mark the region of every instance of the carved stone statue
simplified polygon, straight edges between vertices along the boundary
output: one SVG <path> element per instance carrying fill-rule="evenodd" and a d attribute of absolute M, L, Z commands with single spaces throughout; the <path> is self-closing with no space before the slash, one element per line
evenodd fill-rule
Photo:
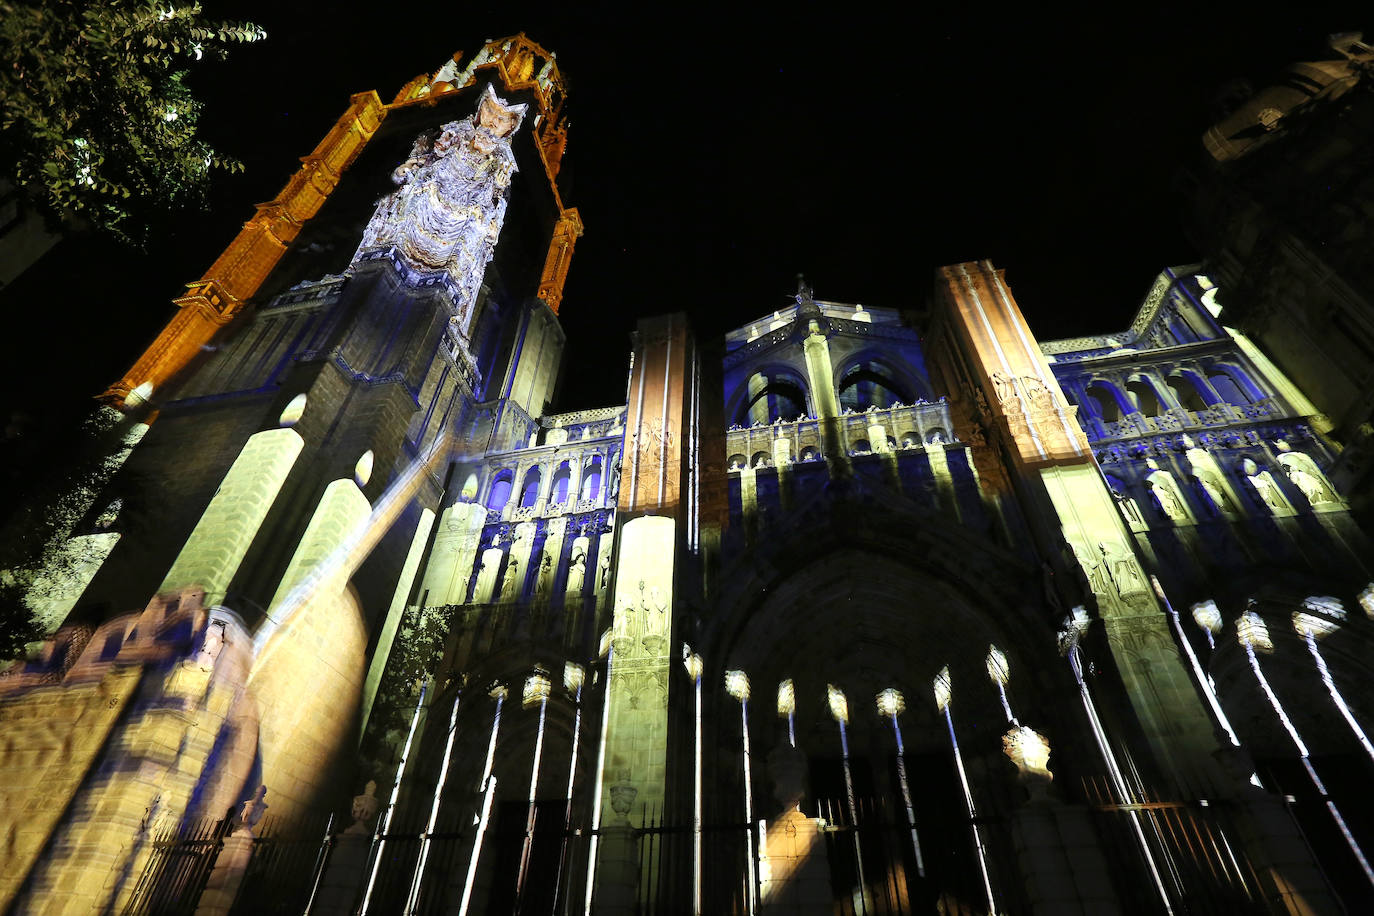
<path fill-rule="evenodd" d="M 552 584 L 554 560 L 550 553 L 546 549 L 541 556 L 539 571 L 536 580 L 536 596 L 543 597 L 548 594 Z"/>
<path fill-rule="evenodd" d="M 1218 482 L 1210 472 L 1202 471 L 1196 475 L 1195 479 L 1202 493 L 1218 514 L 1229 514 L 1234 512 L 1234 508 Z"/>
<path fill-rule="evenodd" d="M 392 249 L 415 271 L 444 271 L 456 286 L 455 308 L 465 339 L 478 291 L 504 221 L 510 180 L 517 167 L 510 141 L 524 117 L 527 105 L 507 105 L 488 85 L 473 116 L 443 125 L 436 136 L 427 134 L 417 139 L 408 158 L 392 174 L 398 190 L 380 201 L 364 233 L 355 260 L 369 250 Z"/>
<path fill-rule="evenodd" d="M 1118 491 L 1115 487 L 1111 487 L 1111 492 L 1123 516 L 1132 527 L 1143 527 L 1144 523 L 1139 507 L 1134 499 L 1125 493 Z"/>
<path fill-rule="evenodd" d="M 574 549 L 570 562 L 567 580 L 566 592 L 570 594 L 581 594 L 584 585 L 586 570 L 586 557 L 584 551 L 579 547 Z"/>
<path fill-rule="evenodd" d="M 599 576 L 598 589 L 603 591 L 608 587 L 611 565 L 609 555 L 604 555 L 600 558 L 599 567 Z"/>
<path fill-rule="evenodd" d="M 380 801 L 375 797 L 376 781 L 369 780 L 365 787 L 363 794 L 354 797 L 352 802 L 351 815 L 355 821 L 344 831 L 345 835 L 353 836 L 370 834 L 372 829 L 372 821 L 380 807 Z"/>
<path fill-rule="evenodd" d="M 1118 547 L 1100 541 L 1098 547 L 1103 559 L 1103 566 L 1120 597 L 1147 591 L 1147 587 L 1140 569 L 1133 556 L 1122 552 Z"/>
<path fill-rule="evenodd" d="M 1187 521 L 1187 515 L 1177 495 L 1170 484 L 1156 477 L 1150 477 L 1149 484 L 1151 494 L 1162 515 L 1174 521 Z"/>
<path fill-rule="evenodd" d="M 234 818 L 234 832 L 245 831 L 251 835 L 254 827 L 259 823 L 266 812 L 268 806 L 265 802 L 266 787 L 260 785 L 254 796 L 243 803 Z"/>
<path fill-rule="evenodd" d="M 1279 494 L 1273 481 L 1266 473 L 1249 476 L 1249 480 L 1253 486 L 1258 502 L 1263 506 L 1277 510 L 1282 510 L 1286 508 L 1282 498 Z"/>
<path fill-rule="evenodd" d="M 1077 543 L 1070 541 L 1070 546 L 1073 552 L 1075 559 L 1083 571 L 1088 580 L 1089 586 L 1095 594 L 1107 594 L 1107 583 L 1101 564 L 1093 561 Z"/>
<path fill-rule="evenodd" d="M 1285 465 L 1288 476 L 1313 506 L 1333 502 L 1335 501 L 1325 486 L 1311 474 L 1303 469 L 1292 465 Z"/>
<path fill-rule="evenodd" d="M 508 561 L 502 581 L 499 599 L 503 602 L 513 601 L 516 596 L 518 584 L 519 565 L 518 560 L 511 556 Z"/>
<path fill-rule="evenodd" d="M 657 654 L 667 640 L 668 628 L 667 601 L 662 592 L 656 585 L 646 589 L 646 584 L 642 579 L 639 583 L 641 622 L 641 634 L 646 647 L 653 654 Z"/>

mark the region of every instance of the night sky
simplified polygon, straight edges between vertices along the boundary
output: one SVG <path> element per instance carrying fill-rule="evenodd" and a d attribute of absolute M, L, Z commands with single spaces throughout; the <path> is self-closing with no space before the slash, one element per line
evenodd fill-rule
<path fill-rule="evenodd" d="M 831 14 L 844 4 L 797 4 L 771 15 L 697 6 L 670 19 L 575 3 L 576 15 L 523 4 L 378 4 L 366 15 L 320 4 L 205 2 L 209 16 L 252 20 L 268 30 L 267 41 L 233 48 L 228 61 L 195 63 L 192 83 L 204 101 L 203 132 L 221 151 L 245 161 L 246 174 L 219 177 L 206 213 L 188 215 L 177 232 L 145 255 L 72 240 L 0 296 L 10 329 L 3 344 L 19 399 L 50 419 L 82 407 L 131 362 L 172 313 L 168 300 L 205 269 L 259 202 L 271 199 L 348 104 L 349 94 L 373 88 L 388 102 L 403 83 L 462 49 L 469 58 L 484 40 L 523 31 L 557 54 L 571 92 L 565 203 L 579 207 L 588 231 L 577 247 L 562 309 L 570 351 L 559 410 L 621 401 L 629 333 L 637 316 L 685 310 L 701 335 L 717 335 L 786 304 L 802 271 L 821 299 L 919 309 L 938 265 L 987 257 L 1003 269 L 1035 332 L 1045 339 L 1121 328 L 1161 267 L 1199 259 L 1182 234 L 1174 185 L 1179 168 L 1198 162 L 1214 98 L 1225 82 L 1241 76 L 1260 86 L 1285 63 L 1320 56 L 1327 32 L 1361 27 L 1356 10 L 1326 14 L 1305 6 L 1260 20 L 1252 3 L 1243 14 L 1149 5 L 1103 7 L 1088 16 L 986 13 L 950 4 L 868 19 Z"/>

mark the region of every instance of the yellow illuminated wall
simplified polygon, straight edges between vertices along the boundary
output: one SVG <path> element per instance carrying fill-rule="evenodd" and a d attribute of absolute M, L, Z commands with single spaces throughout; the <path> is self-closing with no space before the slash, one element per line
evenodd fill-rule
<path fill-rule="evenodd" d="M 159 593 L 170 593 L 191 586 L 205 590 L 207 605 L 219 604 L 259 528 L 305 443 L 293 429 L 281 428 L 257 433 L 251 437 L 234 463 L 159 588 Z"/>

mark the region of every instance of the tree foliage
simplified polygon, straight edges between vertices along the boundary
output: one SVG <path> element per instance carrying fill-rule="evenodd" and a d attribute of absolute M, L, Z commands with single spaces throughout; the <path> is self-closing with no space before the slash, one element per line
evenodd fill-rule
<path fill-rule="evenodd" d="M 170 6 L 148 0 L 0 0 L 0 165 L 52 222 L 86 223 L 128 241 L 143 241 L 148 222 L 161 212 L 201 201 L 212 169 L 242 171 L 242 164 L 217 152 L 196 134 L 201 107 L 187 84 L 187 67 L 204 58 L 224 58 L 230 44 L 258 41 L 266 32 L 252 23 L 206 22 L 199 4 Z"/>

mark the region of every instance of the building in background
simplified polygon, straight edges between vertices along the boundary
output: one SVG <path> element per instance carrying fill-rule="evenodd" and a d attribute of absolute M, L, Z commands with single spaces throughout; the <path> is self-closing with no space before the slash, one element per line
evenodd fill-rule
<path fill-rule="evenodd" d="M 184 296 L 170 325 L 105 397 L 109 456 L 50 568 L 30 599 L 54 630 L 39 652 L 0 681 L 0 906 L 19 912 L 307 909 L 311 912 L 1338 912 L 1374 892 L 1374 823 L 1360 789 L 1374 760 L 1365 693 L 1374 600 L 1370 545 L 1330 472 L 1338 454 L 1318 409 L 1247 337 L 1217 320 L 1228 287 L 1195 267 L 1163 271 L 1127 331 L 1068 341 L 1037 342 L 1002 273 L 985 260 L 940 268 L 924 312 L 826 301 L 800 282 L 793 302 L 715 341 L 698 341 L 685 314 L 642 319 L 631 346 L 625 403 L 547 413 L 561 363 L 621 357 L 565 344 L 557 314 L 581 219 L 561 198 L 564 82 L 554 57 L 521 34 L 410 82 L 390 104 L 361 93 L 298 172 Z"/>
<path fill-rule="evenodd" d="M 1358 32 L 1332 36 L 1327 59 L 1292 64 L 1270 86 L 1234 98 L 1234 109 L 1205 132 L 1205 163 L 1191 172 L 1186 183 L 1187 225 L 1200 250 L 1206 253 L 1208 273 L 1222 288 L 1227 321 L 1247 333 L 1303 388 L 1322 413 L 1317 424 L 1343 447 L 1331 474 L 1366 525 L 1373 500 L 1374 382 L 1374 279 L 1368 255 L 1374 240 L 1374 183 L 1369 138 L 1374 129 L 1374 95 L 1369 76 L 1374 52 Z"/>

